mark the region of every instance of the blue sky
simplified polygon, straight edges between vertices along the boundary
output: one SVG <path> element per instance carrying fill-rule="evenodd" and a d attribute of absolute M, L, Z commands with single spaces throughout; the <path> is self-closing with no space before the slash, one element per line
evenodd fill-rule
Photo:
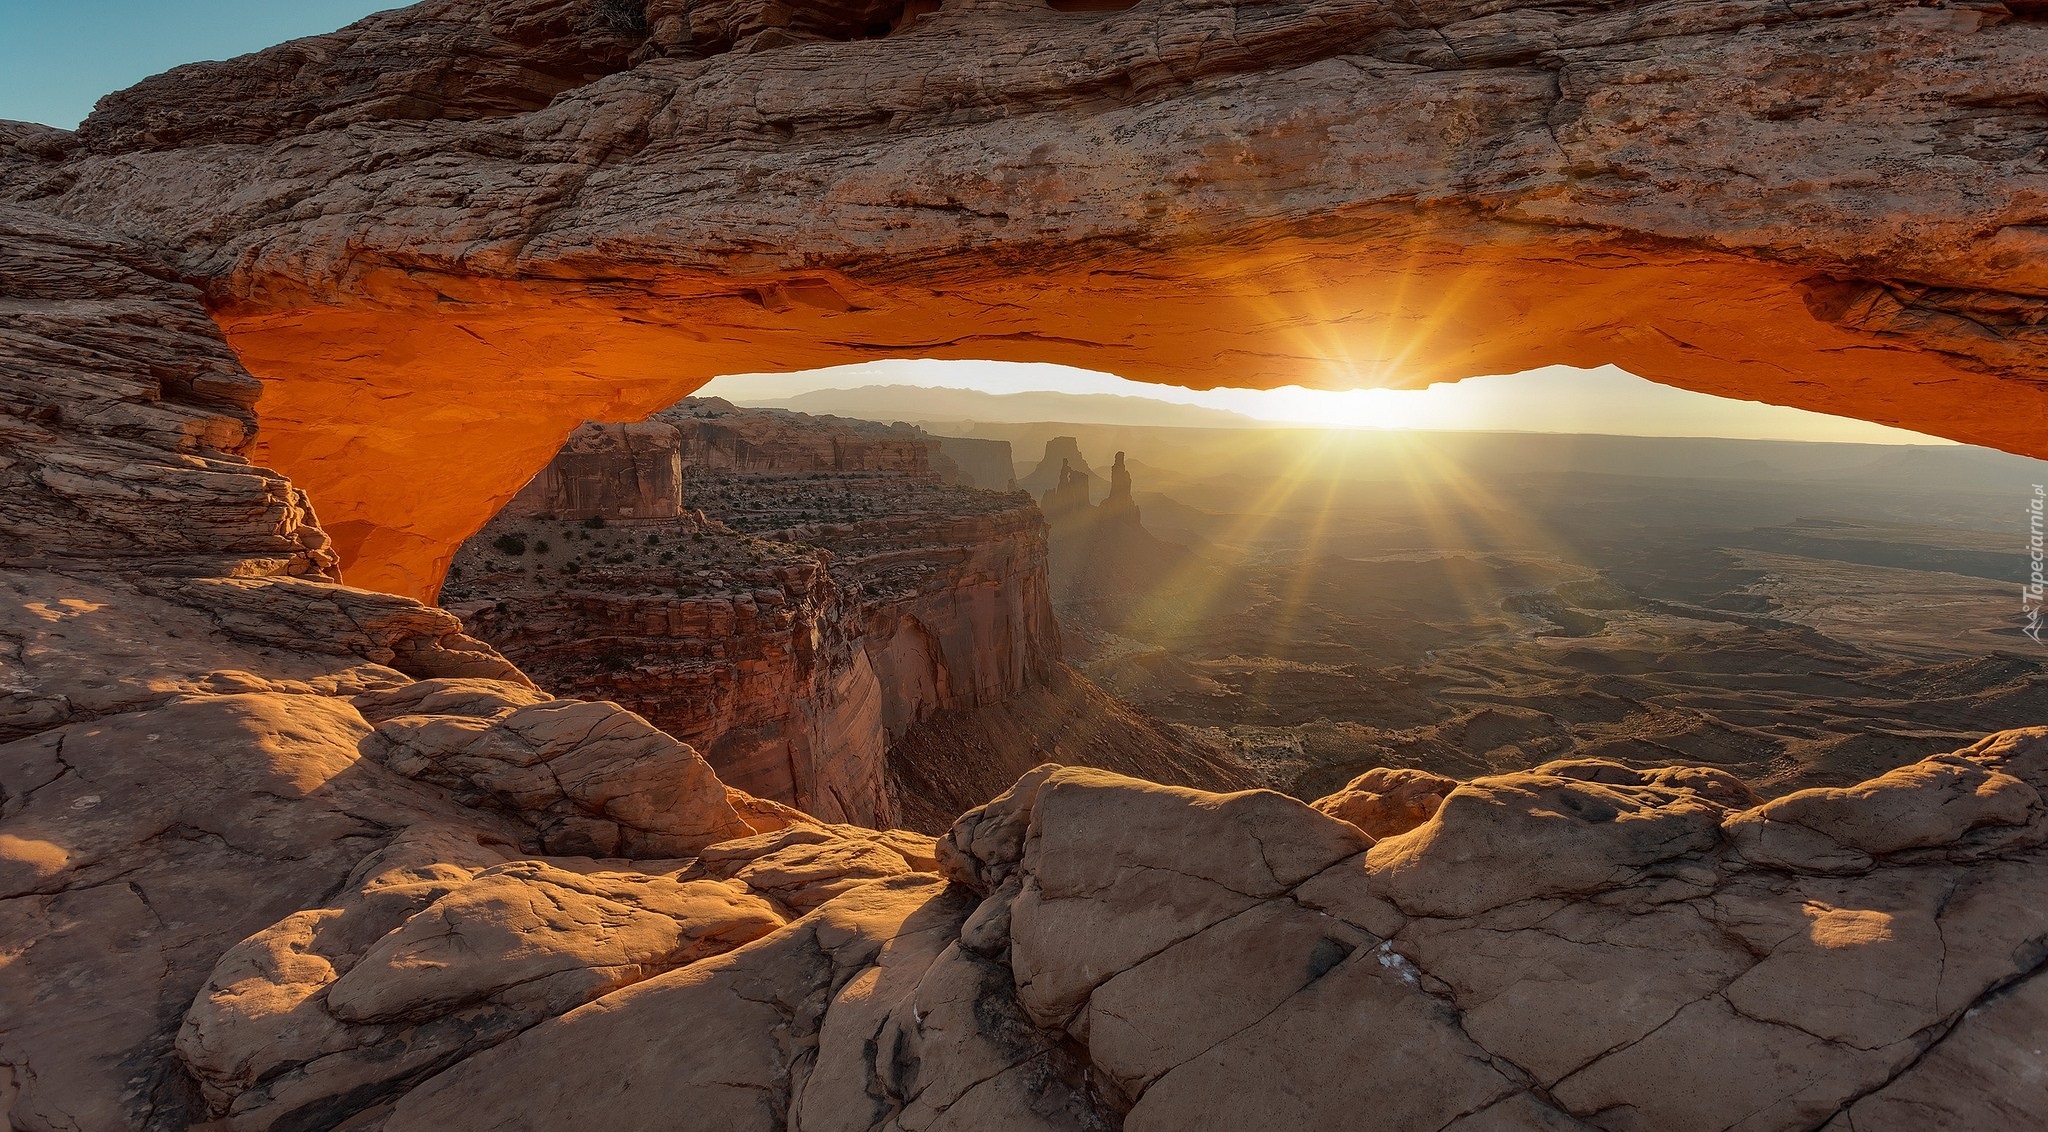
<path fill-rule="evenodd" d="M 0 0 L 0 118 L 39 122 L 65 128 L 75 128 L 101 96 L 183 63 L 228 58 L 303 36 L 334 30 L 373 12 L 402 5 L 374 0 Z"/>

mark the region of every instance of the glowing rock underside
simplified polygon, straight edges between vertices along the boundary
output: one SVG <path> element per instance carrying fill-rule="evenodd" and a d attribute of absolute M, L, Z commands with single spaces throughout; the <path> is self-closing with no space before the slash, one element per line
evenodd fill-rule
<path fill-rule="evenodd" d="M 812 7 L 794 16 L 778 5 L 448 0 L 231 62 L 185 67 L 106 100 L 78 137 L 45 138 L 0 166 L 8 194 L 175 248 L 265 392 L 258 456 L 309 489 L 355 584 L 431 595 L 455 543 L 482 523 L 584 418 L 637 418 L 717 375 L 907 356 L 1056 361 L 1189 385 L 1406 385 L 1555 364 L 1614 364 L 1670 385 L 1870 419 L 2034 455 L 2042 445 L 2048 179 L 2041 164 L 2048 28 L 1993 4 L 1932 8 L 1879 2 L 1614 5 L 1146 2 L 1124 11 L 1055 11 L 1030 0 Z"/>

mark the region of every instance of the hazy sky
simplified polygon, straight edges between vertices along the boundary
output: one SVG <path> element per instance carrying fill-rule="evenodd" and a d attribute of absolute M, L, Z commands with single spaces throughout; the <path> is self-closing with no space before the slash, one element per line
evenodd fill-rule
<path fill-rule="evenodd" d="M 722 379 L 714 392 L 739 400 L 776 398 L 811 389 L 874 384 L 957 386 L 1007 392 L 1033 389 L 1139 395 L 1224 409 L 1275 422 L 1364 427 L 1473 428 L 1889 442 L 1926 442 L 1917 434 L 1795 410 L 1713 398 L 1658 386 L 1613 369 L 1580 371 L 1556 368 L 1510 377 L 1483 378 L 1421 391 L 1194 391 L 1131 383 L 1109 375 L 1057 366 L 943 362 L 884 362 L 806 374 Z M 185 62 L 228 58 L 301 36 L 330 31 L 395 4 L 366 0 L 0 0 L 0 117 L 74 128 L 100 96 Z"/>
<path fill-rule="evenodd" d="M 335 30 L 373 12 L 403 5 L 375 0 L 0 0 L 0 118 L 38 122 L 68 128 L 75 128 L 101 96 L 183 63 L 230 58 L 302 36 Z"/>
<path fill-rule="evenodd" d="M 896 384 L 967 388 L 1003 393 L 1042 390 L 1139 396 L 1222 409 L 1273 422 L 1327 426 L 1543 431 L 1880 443 L 1947 443 L 1920 434 L 1801 410 L 1702 395 L 1652 383 L 1610 366 L 1588 371 L 1556 366 L 1517 375 L 1475 378 L 1418 390 L 1320 391 L 1289 387 L 1274 391 L 1221 390 L 1199 391 L 1132 382 L 1106 374 L 1059 366 L 984 362 L 888 361 L 793 374 L 732 376 L 718 379 L 700 392 L 742 402 L 778 399 L 814 389 Z"/>

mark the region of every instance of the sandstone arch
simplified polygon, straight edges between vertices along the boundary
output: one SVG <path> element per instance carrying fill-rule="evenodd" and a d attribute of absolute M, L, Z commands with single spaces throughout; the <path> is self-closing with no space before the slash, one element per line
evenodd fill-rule
<path fill-rule="evenodd" d="M 1498 4 L 1329 0 L 1311 4 L 1162 0 L 1082 17 L 1030 0 L 955 0 L 873 37 L 874 13 L 846 4 L 849 29 L 773 22 L 774 5 L 649 3 L 614 21 L 615 0 L 438 0 L 231 63 L 184 68 L 108 100 L 77 137 L 16 129 L 0 159 L 0 193 L 175 248 L 248 367 L 267 382 L 258 455 L 309 489 L 356 585 L 430 596 L 450 553 L 584 418 L 641 416 L 724 371 L 796 368 L 890 356 L 1060 361 L 1176 384 L 1414 384 L 1555 363 L 1616 364 L 1670 385 L 1848 415 L 2036 455 L 2045 454 L 2048 178 L 2047 27 L 1997 3 Z M 701 16 L 727 32 L 679 32 Z"/>

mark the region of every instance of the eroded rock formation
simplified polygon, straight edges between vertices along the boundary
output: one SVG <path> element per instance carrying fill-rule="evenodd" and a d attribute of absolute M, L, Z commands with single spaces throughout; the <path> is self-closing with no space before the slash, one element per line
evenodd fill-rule
<path fill-rule="evenodd" d="M 270 383 L 261 456 L 311 491 L 361 585 L 431 595 L 451 554 L 585 420 L 645 416 L 713 375 L 906 355 L 1071 362 L 1179 384 L 1406 384 L 1549 364 L 1617 364 L 1661 382 L 1897 424 L 2013 451 L 2043 453 L 2040 113 L 2048 31 L 2024 5 L 1904 2 L 1600 5 L 1159 0 L 1120 10 L 1064 11 L 1029 0 L 906 6 L 618 3 L 613 0 L 443 0 L 244 59 L 182 68 L 108 101 L 75 139 L 11 130 L 0 192 L 176 250 L 250 368 Z M 522 412 L 479 429 L 478 396 L 518 387 Z"/>
<path fill-rule="evenodd" d="M 1310 1127 L 1497 1129 L 2012 1129 L 2048 1106 L 2034 1062 L 2048 936 L 2048 731 L 2009 732 L 1848 789 L 1805 790 L 1759 806 L 1724 773 L 1579 760 L 1457 786 L 1419 826 L 1384 838 L 1275 793 L 1202 794 L 1075 768 L 1043 767 L 959 821 L 944 841 L 836 826 L 726 787 L 693 751 L 615 706 L 549 699 L 437 609 L 302 577 L 299 555 L 190 554 L 166 541 L 163 573 L 66 557 L 0 566 L 0 671 L 9 704 L 0 766 L 0 1094 L 12 1129 L 562 1128 L 1087 1129 Z M 236 379 L 188 293 L 166 290 L 134 247 L 77 228 L 8 230 L 2 265 L 74 257 L 101 289 L 96 300 L 59 299 L 39 334 L 0 340 L 6 371 L 52 391 L 56 412 L 5 402 L 57 458 L 102 444 L 88 384 L 66 385 L 67 358 L 136 374 L 187 339 Z M 167 479 L 150 497 L 167 530 L 220 506 L 206 485 L 268 476 L 174 430 L 138 434 L 137 467 L 242 468 L 224 481 Z M 47 455 L 19 482 L 25 515 L 55 506 L 71 484 Z M 283 508 L 257 534 L 317 547 L 309 517 Z M 37 284 L 2 275 L 19 310 L 44 310 Z"/>
<path fill-rule="evenodd" d="M 1060 436 L 1049 439 L 1037 465 L 1028 474 L 1018 481 L 1018 487 L 1042 499 L 1047 492 L 1062 488 L 1072 474 L 1090 482 L 1089 488 L 1081 494 L 1080 502 L 1092 502 L 1095 474 L 1079 447 L 1078 439 L 1070 436 Z"/>
<path fill-rule="evenodd" d="M 684 437 L 684 464 L 709 472 L 790 476 L 819 473 L 878 473 L 922 477 L 934 474 L 933 458 L 936 442 L 912 426 L 882 424 L 839 417 L 818 418 L 781 410 L 741 409 L 720 398 L 687 398 L 659 413 L 657 418 L 679 429 Z"/>
<path fill-rule="evenodd" d="M 1551 360 L 1620 360 L 1659 379 L 1798 402 L 2038 452 L 2038 130 L 2043 26 L 2004 4 L 1678 4 L 1601 8 L 1161 3 L 1073 14 L 1006 2 L 881 14 L 860 5 L 764 6 L 449 0 L 243 61 L 185 69 L 110 107 L 78 138 L 10 127 L 0 137 L 0 186 L 48 211 L 2 224 L 0 637 L 0 1097 L 11 1129 L 909 1129 L 1824 1129 L 1835 1132 L 2026 1128 L 2048 1105 L 2035 1053 L 2048 1000 L 2048 731 L 2011 731 L 1850 788 L 1801 791 L 1758 806 L 1722 774 L 1579 761 L 1459 785 L 1421 825 L 1385 838 L 1271 792 L 1205 795 L 1073 768 L 1043 768 L 931 841 L 830 824 L 727 788 L 693 752 L 621 708 L 549 699 L 441 610 L 331 582 L 334 548 L 379 586 L 431 591 L 447 553 L 584 419 L 648 411 L 706 372 L 907 350 L 1099 361 L 1107 345 L 1139 375 L 1299 376 L 1352 349 L 1447 374 Z M 253 448 L 252 383 L 181 278 L 195 279 L 268 389 Z M 476 399 L 484 385 L 521 389 L 519 418 Z M 242 453 L 282 456 L 300 487 Z"/>
<path fill-rule="evenodd" d="M 657 422 L 634 424 L 603 424 L 592 421 L 578 428 L 551 461 L 508 503 L 508 512 L 528 517 L 639 522 L 677 519 L 683 514 L 682 434 L 672 426 Z"/>
<path fill-rule="evenodd" d="M 1058 484 L 1040 500 L 1051 528 L 1051 571 L 1056 599 L 1063 613 L 1085 608 L 1110 596 L 1146 591 L 1188 567 L 1189 557 L 1184 547 L 1161 541 L 1143 526 L 1124 452 L 1116 452 L 1111 469 L 1108 493 L 1100 504 L 1090 504 L 1092 478 L 1073 438 L 1061 437 L 1048 444 L 1048 463 L 1057 450 L 1062 460 Z"/>
<path fill-rule="evenodd" d="M 887 827 L 897 820 L 884 783 L 884 689 L 862 640 L 866 617 L 859 590 L 833 577 L 829 559 L 807 548 L 749 537 L 694 515 L 668 523 L 599 529 L 504 516 L 464 548 L 444 599 L 470 630 L 511 656 L 549 689 L 623 704 L 701 751 L 725 781 L 741 789 L 833 820 Z M 508 543 L 525 551 L 510 557 L 500 548 Z"/>
<path fill-rule="evenodd" d="M 1115 702 L 1060 665 L 1059 633 L 1051 612 L 1046 523 L 1025 497 L 942 485 L 928 458 L 931 441 L 898 428 L 692 399 L 660 416 L 686 429 L 688 494 L 703 510 L 672 522 L 612 527 L 533 518 L 516 504 L 465 544 L 443 599 L 478 636 L 501 649 L 550 690 L 622 703 L 698 749 L 728 784 L 835 821 L 943 829 L 958 812 L 1005 788 L 1018 774 L 1048 759 L 1125 770 L 1181 784 L 1228 789 L 1251 781 L 1216 754 Z M 631 458 L 616 448 L 612 468 L 579 464 L 595 482 L 629 478 Z"/>
<path fill-rule="evenodd" d="M 1015 490 L 1018 486 L 1015 479 L 1011 443 L 1004 440 L 941 436 L 934 439 L 938 440 L 939 452 L 959 470 L 961 484 L 987 490 Z"/>

